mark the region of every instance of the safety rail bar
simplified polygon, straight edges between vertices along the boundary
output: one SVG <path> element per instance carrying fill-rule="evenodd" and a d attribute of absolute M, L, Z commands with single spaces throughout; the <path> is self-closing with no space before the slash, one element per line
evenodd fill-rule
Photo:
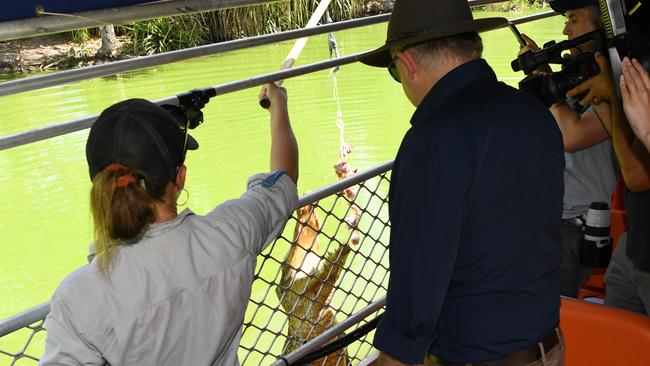
<path fill-rule="evenodd" d="M 43 14 L 41 17 L 0 22 L 0 41 L 24 38 L 99 26 L 113 24 L 124 24 L 138 20 L 215 10 L 279 2 L 287 0 L 176 0 L 172 1 L 161 1 L 104 9 L 88 11 L 70 14 L 53 15 Z"/>
<path fill-rule="evenodd" d="M 339 181 L 328 185 L 322 188 L 304 195 L 299 200 L 299 207 L 316 202 L 324 198 L 338 193 L 349 187 L 356 185 L 366 180 L 387 172 L 392 169 L 394 161 L 392 160 L 381 164 L 361 171 L 349 177 Z"/>
<path fill-rule="evenodd" d="M 340 323 L 334 326 L 317 337 L 306 343 L 300 348 L 282 357 L 270 366 L 290 366 L 297 361 L 301 360 L 312 352 L 327 344 L 353 326 L 358 324 L 369 316 L 381 310 L 385 305 L 387 297 L 383 296 L 358 312 L 350 316 Z"/>
<path fill-rule="evenodd" d="M 216 91 L 216 95 L 220 95 L 256 86 L 260 86 L 270 82 L 291 78 L 302 75 L 352 63 L 357 62 L 360 56 L 367 52 L 360 52 L 350 55 L 341 57 L 336 59 L 317 62 L 294 68 L 260 75 L 250 78 L 232 82 L 217 85 L 212 87 Z M 47 139 L 90 128 L 98 116 L 98 114 L 90 116 L 21 132 L 0 137 L 0 151 Z M 519 18 L 511 20 L 514 24 L 520 24 L 524 22 L 536 20 L 556 15 L 558 14 L 552 11 Z M 159 99 L 153 102 L 157 104 L 178 104 L 178 100 L 176 96 Z"/>
<path fill-rule="evenodd" d="M 232 82 L 217 85 L 212 87 L 215 91 L 217 96 L 245 89 L 256 86 L 260 86 L 274 81 L 286 79 L 338 66 L 356 62 L 363 52 L 339 58 L 310 64 L 298 67 L 260 75 L 250 78 Z M 99 115 L 98 113 L 90 116 L 78 119 L 5 136 L 0 138 L 0 151 L 42 140 L 90 128 Z M 179 102 L 177 96 L 174 96 L 152 101 L 157 104 L 169 104 L 178 105 Z"/>
<path fill-rule="evenodd" d="M 560 15 L 561 14 L 554 11 L 549 11 L 547 12 L 539 13 L 521 17 L 510 20 L 511 23 L 516 24 L 521 24 L 554 16 Z"/>
<path fill-rule="evenodd" d="M 0 82 L 0 96 L 9 95 L 97 77 L 108 76 L 123 72 L 127 72 L 189 59 L 279 42 L 317 35 L 364 26 L 376 24 L 388 21 L 390 17 L 390 13 L 321 25 L 316 27 L 299 29 L 206 45 L 193 47 L 181 50 L 170 51 L 152 55 L 138 57 L 133 59 L 115 61 L 103 64 L 95 65 L 3 82 Z M 469 5 L 474 7 L 503 2 L 508 0 L 468 0 Z M 0 23 L 0 35 L 2 25 Z"/>
<path fill-rule="evenodd" d="M 8 81 L 0 83 L 0 96 L 9 95 L 97 77 L 102 77 L 170 63 L 194 58 L 227 52 L 316 35 L 386 22 L 391 14 L 383 14 L 358 19 L 320 25 L 316 27 L 292 30 L 253 37 L 200 46 L 179 50 L 106 63 Z"/>
<path fill-rule="evenodd" d="M 28 325 L 35 323 L 40 320 L 44 319 L 50 310 L 50 302 L 46 302 L 32 308 L 4 320 L 0 321 L 0 338 L 17 330 L 23 328 Z"/>

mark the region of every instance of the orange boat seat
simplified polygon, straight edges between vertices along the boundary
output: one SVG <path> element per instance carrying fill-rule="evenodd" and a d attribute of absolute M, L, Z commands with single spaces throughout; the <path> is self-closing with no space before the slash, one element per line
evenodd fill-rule
<path fill-rule="evenodd" d="M 570 366 L 646 366 L 650 365 L 650 318 L 634 313 L 584 301 L 562 297 L 560 315 L 560 326 L 563 333 L 566 346 L 565 365 Z"/>

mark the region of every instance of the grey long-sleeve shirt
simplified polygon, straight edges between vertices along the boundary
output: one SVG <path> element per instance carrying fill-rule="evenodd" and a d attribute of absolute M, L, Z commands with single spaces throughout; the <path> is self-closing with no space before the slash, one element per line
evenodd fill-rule
<path fill-rule="evenodd" d="M 103 275 L 94 261 L 63 279 L 51 300 L 51 311 L 46 320 L 47 335 L 45 352 L 39 365 L 197 365 L 238 365 L 237 352 L 245 310 L 249 299 L 257 255 L 282 231 L 290 214 L 297 208 L 297 188 L 285 174 L 258 174 L 249 179 L 247 192 L 239 198 L 223 203 L 205 216 L 194 215 L 188 208 L 172 221 L 154 224 L 137 244 L 119 247 L 109 278 Z"/>

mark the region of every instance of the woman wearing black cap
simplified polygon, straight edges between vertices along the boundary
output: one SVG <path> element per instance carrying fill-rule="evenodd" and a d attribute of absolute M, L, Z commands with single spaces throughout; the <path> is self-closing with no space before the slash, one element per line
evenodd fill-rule
<path fill-rule="evenodd" d="M 288 118 L 286 91 L 272 84 L 267 86 L 271 105 L 271 173 L 255 175 L 249 179 L 247 192 L 237 199 L 226 202 L 204 216 L 198 216 L 187 208 L 178 215 L 176 201 L 184 186 L 187 168 L 183 164 L 186 150 L 199 148 L 197 142 L 187 134 L 187 129 L 162 108 L 145 100 L 133 99 L 118 103 L 105 110 L 91 128 L 86 153 L 92 182 L 91 205 L 96 237 L 96 256 L 92 262 L 69 275 L 63 280 L 51 299 L 51 311 L 46 320 L 47 339 L 40 365 L 238 365 L 237 354 L 242 323 L 258 254 L 282 231 L 287 219 L 297 206 L 298 149 Z"/>

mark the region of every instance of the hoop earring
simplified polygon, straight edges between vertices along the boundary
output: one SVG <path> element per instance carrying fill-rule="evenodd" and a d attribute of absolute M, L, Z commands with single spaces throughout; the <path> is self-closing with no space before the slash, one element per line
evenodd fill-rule
<path fill-rule="evenodd" d="M 186 193 L 186 200 L 179 204 L 177 201 L 176 205 L 179 206 L 183 206 L 187 204 L 189 200 L 189 193 L 184 187 L 182 191 Z"/>

